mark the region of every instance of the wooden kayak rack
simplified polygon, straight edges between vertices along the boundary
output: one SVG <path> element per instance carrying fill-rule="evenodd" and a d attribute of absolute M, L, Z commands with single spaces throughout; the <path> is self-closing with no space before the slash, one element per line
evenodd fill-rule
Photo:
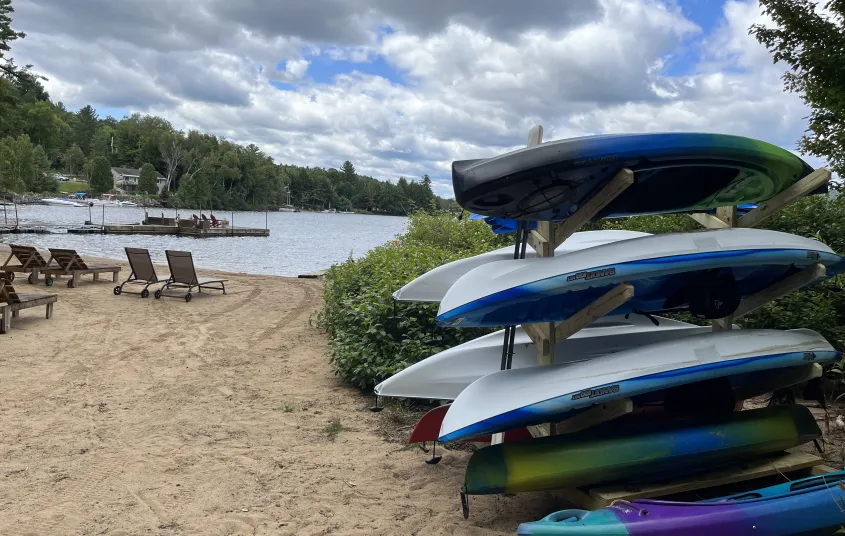
<path fill-rule="evenodd" d="M 687 491 L 717 487 L 779 474 L 814 471 L 821 474 L 834 470 L 822 465 L 823 460 L 811 454 L 794 452 L 765 457 L 742 464 L 680 480 L 636 489 L 609 486 L 586 489 L 559 490 L 561 497 L 581 508 L 593 509 L 604 507 L 616 500 L 660 497 Z M 538 366 L 547 366 L 553 363 L 556 344 L 606 315 L 634 297 L 634 285 L 621 283 L 564 321 L 521 325 L 536 346 Z M 530 231 L 526 241 L 535 251 L 537 257 L 553 257 L 555 249 L 634 183 L 634 173 L 626 167 L 563 222 L 538 221 L 536 229 Z M 742 228 L 753 227 L 831 180 L 831 171 L 826 168 L 820 168 L 739 218 L 736 206 L 718 207 L 715 215 L 708 213 L 694 213 L 689 216 L 707 229 Z M 743 300 L 733 314 L 712 322 L 713 331 L 730 330 L 734 320 L 823 277 L 826 272 L 824 265 L 817 263 Z M 631 399 L 622 399 L 595 406 L 565 421 L 528 427 L 533 436 L 538 437 L 578 431 L 621 417 L 633 410 Z M 537 124 L 529 131 L 527 147 L 543 143 L 543 127 Z M 491 445 L 501 443 L 504 435 L 500 433 L 492 435 Z"/>

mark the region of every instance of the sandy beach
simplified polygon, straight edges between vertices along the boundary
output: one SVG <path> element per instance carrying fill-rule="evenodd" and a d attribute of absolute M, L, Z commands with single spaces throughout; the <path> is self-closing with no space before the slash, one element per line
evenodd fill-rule
<path fill-rule="evenodd" d="M 334 378 L 327 360 L 327 338 L 309 319 L 321 305 L 322 281 L 201 271 L 201 275 L 226 275 L 228 294 L 196 294 L 193 301 L 143 299 L 132 295 L 113 296 L 111 282 L 93 283 L 88 275 L 78 289 L 69 289 L 61 279 L 52 287 L 28 285 L 22 277 L 15 282 L 19 292 L 55 292 L 59 297 L 52 320 L 45 320 L 43 307 L 22 312 L 7 335 L 0 335 L 0 513 L 0 535 L 94 534 L 127 535 L 172 534 L 249 535 L 451 535 L 514 534 L 518 523 L 538 519 L 556 507 L 548 494 L 472 497 L 470 520 L 462 519 L 458 494 L 469 453 L 444 450 L 442 463 L 432 467 L 423 463 L 428 455 L 403 443 L 401 425 L 392 423 L 388 410 L 377 415 L 366 410 L 374 401 Z M 9 251 L 0 245 L 3 260 Z"/>

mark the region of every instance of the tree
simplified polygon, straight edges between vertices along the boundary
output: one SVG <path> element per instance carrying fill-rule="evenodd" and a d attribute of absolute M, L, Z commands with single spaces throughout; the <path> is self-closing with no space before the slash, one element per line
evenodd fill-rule
<path fill-rule="evenodd" d="M 92 139 L 98 128 L 98 116 L 95 109 L 89 105 L 85 105 L 75 114 L 74 129 L 76 142 L 87 156 L 91 156 L 90 152 Z"/>
<path fill-rule="evenodd" d="M 140 173 L 138 185 L 138 189 L 140 192 L 153 195 L 158 193 L 157 178 L 157 173 L 154 167 L 149 163 L 145 163 L 140 169 Z"/>
<path fill-rule="evenodd" d="M 0 183 L 3 189 L 14 191 L 24 191 L 37 192 L 50 191 L 54 189 L 53 181 L 48 180 L 46 175 L 49 168 L 49 162 L 42 148 L 36 145 L 32 144 L 28 135 L 24 134 L 16 138 L 8 137 L 0 140 Z"/>
<path fill-rule="evenodd" d="M 346 160 L 341 167 L 341 171 L 345 181 L 348 182 L 354 182 L 356 177 L 355 169 L 351 161 Z"/>
<path fill-rule="evenodd" d="M 70 175 L 74 175 L 81 170 L 85 163 L 85 158 L 83 153 L 77 144 L 73 144 L 64 154 L 62 157 L 62 162 Z"/>
<path fill-rule="evenodd" d="M 89 156 L 93 157 L 100 156 L 105 156 L 111 163 L 112 149 L 112 142 L 114 134 L 114 130 L 108 126 L 104 126 L 97 129 L 94 134 L 89 143 Z"/>
<path fill-rule="evenodd" d="M 9 58 L 5 58 L 5 53 L 10 51 L 10 45 L 14 40 L 25 38 L 26 33 L 14 31 L 11 27 L 11 14 L 15 11 L 11 4 L 11 0 L 0 0 L 0 60 L 6 60 L 0 65 L 0 69 L 10 76 L 16 77 L 20 76 L 20 70 L 15 67 L 13 61 Z"/>
<path fill-rule="evenodd" d="M 90 180 L 89 185 L 91 190 L 97 195 L 108 192 L 114 188 L 114 181 L 109 162 L 104 156 L 96 156 L 90 162 Z"/>
<path fill-rule="evenodd" d="M 784 86 L 787 91 L 799 94 L 811 110 L 807 132 L 799 142 L 799 149 L 803 152 L 827 159 L 832 171 L 842 176 L 845 171 L 845 72 L 842 67 L 845 63 L 845 4 L 840 0 L 827 1 L 825 5 L 826 14 L 819 12 L 815 0 L 759 0 L 764 13 L 771 17 L 775 24 L 774 28 L 756 24 L 750 28 L 750 33 L 772 53 L 775 62 L 784 61 L 791 69 L 783 75 Z"/>
<path fill-rule="evenodd" d="M 166 180 L 164 190 L 169 191 L 170 189 L 172 180 L 175 176 L 177 169 L 184 159 L 185 151 L 178 137 L 170 137 L 164 141 L 160 147 L 163 159 L 167 167 Z"/>

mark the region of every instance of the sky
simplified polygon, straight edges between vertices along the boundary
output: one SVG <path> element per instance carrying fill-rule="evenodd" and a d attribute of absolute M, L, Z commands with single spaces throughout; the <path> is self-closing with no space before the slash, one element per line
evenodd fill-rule
<path fill-rule="evenodd" d="M 11 56 L 48 77 L 45 85 L 52 98 L 74 110 L 91 103 L 102 116 L 137 112 L 161 115 L 179 129 L 199 129 L 243 144 L 254 143 L 280 163 L 337 168 L 350 159 L 358 172 L 387 181 L 431 175 L 437 195 L 452 197 L 450 165 L 455 160 L 493 156 L 524 146 L 530 127 L 543 124 L 545 141 L 601 133 L 688 131 L 725 133 L 755 137 L 794 151 L 805 129 L 808 110 L 797 95 L 784 92 L 781 78 L 786 66 L 773 63 L 770 55 L 747 31 L 753 23 L 769 24 L 755 0 L 426 0 L 131 0 L 14 0 L 13 27 L 28 36 L 14 43 Z M 815 168 L 825 163 L 808 156 L 804 158 Z"/>

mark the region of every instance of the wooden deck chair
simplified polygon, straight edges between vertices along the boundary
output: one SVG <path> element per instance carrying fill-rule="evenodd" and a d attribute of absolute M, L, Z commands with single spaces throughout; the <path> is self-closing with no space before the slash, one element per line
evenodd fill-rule
<path fill-rule="evenodd" d="M 4 334 L 8 332 L 11 327 L 12 318 L 18 317 L 20 310 L 36 307 L 42 305 L 46 305 L 46 318 L 51 319 L 53 311 L 53 305 L 57 300 L 57 294 L 18 294 L 12 285 L 11 281 L 4 276 L 0 276 L 0 334 Z"/>
<path fill-rule="evenodd" d="M 48 264 L 35 247 L 11 244 L 9 244 L 11 252 L 9 256 L 0 268 L 0 272 L 5 273 L 6 278 L 11 282 L 15 280 L 15 272 L 24 273 L 29 273 L 28 282 L 33 285 L 38 280 L 39 274 Z M 19 264 L 9 264 L 15 258 Z"/>
<path fill-rule="evenodd" d="M 105 265 L 87 265 L 74 249 L 68 249 L 48 248 L 51 254 L 48 266 L 43 272 L 48 280 L 48 286 L 53 283 L 49 280 L 52 275 L 60 276 L 65 275 L 72 276 L 67 285 L 70 289 L 77 287 L 81 276 L 88 274 L 93 274 L 93 280 L 98 282 L 100 273 L 107 273 L 111 272 L 113 275 L 113 282 L 117 282 L 121 267 L 115 265 L 111 266 Z M 51 265 L 55 261 L 57 267 Z"/>
<path fill-rule="evenodd" d="M 114 294 L 119 295 L 123 293 L 132 294 L 138 294 L 143 298 L 149 297 L 149 286 L 159 283 L 166 283 L 170 278 L 169 274 L 159 278 L 156 272 L 149 253 L 148 249 L 126 247 L 125 249 L 131 269 L 131 273 L 128 279 L 114 288 Z M 139 292 L 133 292 L 125 289 L 125 285 L 139 285 L 143 287 Z"/>
<path fill-rule="evenodd" d="M 192 292 L 195 288 L 201 293 L 203 289 L 214 290 L 220 290 L 225 294 L 225 283 L 228 279 L 210 278 L 198 278 L 196 272 L 191 253 L 189 252 L 166 250 L 166 255 L 171 274 L 170 278 L 162 288 L 155 291 L 155 298 L 168 297 L 184 297 L 186 302 L 190 302 L 192 298 Z M 183 288 L 188 290 L 184 296 L 165 295 L 164 292 L 174 288 Z"/>

